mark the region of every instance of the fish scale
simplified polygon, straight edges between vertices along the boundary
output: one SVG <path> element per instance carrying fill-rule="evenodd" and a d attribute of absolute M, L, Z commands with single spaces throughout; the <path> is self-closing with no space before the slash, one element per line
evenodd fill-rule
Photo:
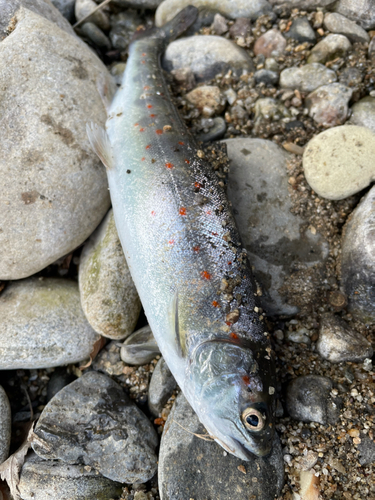
<path fill-rule="evenodd" d="M 212 167 L 198 153 L 198 146 L 182 121 L 170 98 L 160 64 L 160 56 L 168 42 L 183 31 L 196 15 L 195 7 L 188 7 L 165 27 L 149 34 L 141 34 L 132 42 L 122 84 L 110 106 L 105 132 L 93 127 L 88 130 L 91 143 L 106 164 L 116 226 L 130 270 L 156 341 L 172 373 L 203 424 L 216 441 L 233 454 L 248 461 L 252 453 L 263 455 L 270 451 L 274 428 L 274 371 L 269 336 L 265 333 L 256 305 L 256 287 L 227 198 Z M 262 423 L 262 429 L 249 429 L 246 418 L 253 423 Z"/>

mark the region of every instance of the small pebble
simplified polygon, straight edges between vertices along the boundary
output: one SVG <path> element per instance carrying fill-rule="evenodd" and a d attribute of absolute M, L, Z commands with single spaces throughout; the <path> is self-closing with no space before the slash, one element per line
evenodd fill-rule
<path fill-rule="evenodd" d="M 75 16 L 78 22 L 79 21 L 87 16 L 95 9 L 96 9 L 97 5 L 93 0 L 76 0 L 75 5 Z M 109 30 L 110 24 L 107 14 L 101 9 L 99 9 L 86 19 L 86 22 L 94 23 L 100 28 L 105 31 Z"/>
<path fill-rule="evenodd" d="M 309 110 L 309 115 L 313 118 L 316 123 L 325 127 L 332 127 L 343 124 L 346 120 L 349 111 L 348 104 L 352 96 L 352 90 L 340 83 L 332 83 L 327 85 L 323 85 L 307 96 L 305 101 L 306 105 Z"/>
<path fill-rule="evenodd" d="M 285 49 L 287 43 L 280 31 L 275 29 L 271 29 L 259 37 L 256 41 L 253 50 L 256 55 L 262 54 L 266 57 L 270 57 L 281 56 Z"/>
<path fill-rule="evenodd" d="M 315 31 L 312 28 L 310 23 L 306 17 L 302 17 L 294 20 L 289 30 L 283 34 L 287 38 L 291 38 L 301 43 L 305 42 L 314 43 L 316 39 Z"/>
<path fill-rule="evenodd" d="M 157 355 L 161 353 L 154 338 L 150 327 L 146 326 L 135 332 L 126 339 L 121 348 L 121 359 L 128 364 L 137 366 L 149 363 Z"/>
<path fill-rule="evenodd" d="M 187 94 L 186 95 L 186 99 L 194 105 L 199 111 L 203 116 L 208 117 L 221 112 L 224 108 L 224 99 L 219 88 L 215 86 L 201 86 L 196 88 Z"/>

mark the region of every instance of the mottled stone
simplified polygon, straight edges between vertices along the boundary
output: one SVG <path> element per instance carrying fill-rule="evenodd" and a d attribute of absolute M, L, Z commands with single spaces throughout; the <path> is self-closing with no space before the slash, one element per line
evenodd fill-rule
<path fill-rule="evenodd" d="M 255 42 L 253 50 L 256 56 L 260 54 L 266 57 L 270 57 L 281 56 L 285 50 L 286 44 L 286 40 L 278 29 L 271 29 L 259 37 Z"/>
<path fill-rule="evenodd" d="M 354 42 L 364 43 L 369 42 L 370 38 L 366 31 L 354 22 L 348 19 L 342 15 L 337 13 L 327 13 L 324 18 L 324 25 L 330 32 L 334 33 L 338 33 L 346 36 L 351 42 L 356 43 Z"/>
<path fill-rule="evenodd" d="M 216 86 L 201 86 L 196 88 L 187 94 L 186 95 L 186 99 L 194 105 L 199 111 L 203 116 L 209 117 L 217 113 L 223 112 L 225 101 L 221 93 L 220 89 Z"/>
<path fill-rule="evenodd" d="M 373 0 L 338 0 L 334 7 L 335 11 L 352 20 L 356 22 L 363 28 L 366 30 L 370 30 L 375 28 L 375 11 L 373 3 Z"/>
<path fill-rule="evenodd" d="M 341 83 L 332 83 L 327 85 L 323 85 L 307 96 L 305 103 L 309 111 L 309 115 L 313 118 L 316 123 L 325 127 L 332 127 L 343 124 L 346 120 L 349 110 L 348 104 L 352 96 L 352 90 Z"/>
<path fill-rule="evenodd" d="M 250 36 L 250 18 L 241 17 L 237 18 L 229 30 L 230 36 L 234 39 L 242 38 L 244 39 L 249 36 Z"/>
<path fill-rule="evenodd" d="M 85 317 L 80 304 L 78 288 L 77 284 L 68 280 L 51 278 L 40 279 L 32 278 L 9 283 L 0 296 L 0 369 L 31 369 L 44 368 L 79 362 L 89 357 L 95 343 L 100 337 L 91 327 Z"/>
<path fill-rule="evenodd" d="M 259 500 L 273 500 L 281 490 L 283 483 L 284 469 L 280 442 L 276 435 L 271 454 L 266 457 L 255 457 L 249 461 L 243 461 L 226 452 L 216 442 L 208 442 L 191 434 L 204 434 L 205 430 L 181 392 L 177 399 L 168 418 L 162 438 L 159 457 L 159 490 L 161 500 L 172 500 L 203 499 L 222 499 L 241 500 L 252 498 Z"/>
<path fill-rule="evenodd" d="M 82 307 L 89 322 L 95 331 L 106 337 L 114 339 L 123 339 L 127 337 L 133 332 L 137 322 L 141 308 L 141 304 L 134 284 L 131 277 L 117 232 L 112 210 L 110 210 L 100 226 L 92 236 L 82 251 L 79 272 L 79 283 Z"/>
<path fill-rule="evenodd" d="M 121 359 L 126 363 L 132 365 L 142 365 L 150 362 L 157 355 L 161 353 L 154 338 L 150 327 L 148 325 L 138 330 L 128 337 L 121 347 Z"/>
<path fill-rule="evenodd" d="M 163 358 L 161 358 L 158 362 L 155 368 L 150 381 L 148 401 L 149 409 L 154 416 L 159 417 L 164 406 L 177 386 L 177 384 L 173 376 Z"/>
<path fill-rule="evenodd" d="M 44 408 L 36 426 L 32 446 L 35 452 L 43 459 L 58 459 L 71 464 L 84 464 L 93 467 L 104 476 L 114 481 L 130 483 L 148 481 L 156 473 L 157 459 L 154 451 L 158 441 L 157 434 L 147 418 L 128 397 L 120 386 L 105 375 L 91 371 L 62 389 Z"/>
<path fill-rule="evenodd" d="M 314 191 L 320 196 L 334 200 L 344 199 L 360 191 L 369 185 L 371 181 L 375 179 L 375 166 L 373 161 L 375 154 L 375 133 L 364 127 L 344 125 L 329 129 L 317 135 L 307 144 L 303 157 L 303 167 L 307 181 Z"/>
<path fill-rule="evenodd" d="M 339 57 L 343 57 L 351 48 L 351 44 L 347 37 L 343 35 L 337 34 L 329 34 L 313 47 L 307 61 L 310 63 L 325 63 L 329 61 L 333 60 Z"/>
<path fill-rule="evenodd" d="M 306 64 L 301 67 L 295 67 L 284 69 L 280 75 L 280 86 L 283 88 L 287 88 L 296 89 L 302 92 L 311 92 L 318 88 L 319 86 L 330 83 L 335 82 L 337 79 L 335 72 L 327 68 L 323 65 L 319 63 L 312 63 L 310 64 Z"/>
<path fill-rule="evenodd" d="M 335 423 L 338 419 L 342 402 L 341 398 L 332 396 L 333 383 L 329 378 L 316 375 L 309 375 L 305 376 L 301 376 L 291 381 L 287 389 L 287 396 L 286 403 L 288 412 L 292 418 L 298 420 L 306 422 L 317 422 L 323 425 Z"/>
<path fill-rule="evenodd" d="M 11 438 L 11 410 L 9 400 L 4 390 L 0 385 L 0 464 L 4 462 L 8 457 Z"/>
<path fill-rule="evenodd" d="M 294 20 L 290 28 L 284 35 L 287 38 L 291 38 L 301 43 L 307 42 L 314 43 L 316 39 L 315 33 L 310 23 L 306 17 L 302 17 Z"/>
<path fill-rule="evenodd" d="M 352 113 L 349 121 L 355 125 L 366 127 L 375 133 L 375 97 L 366 96 L 354 104 L 351 109 Z"/>

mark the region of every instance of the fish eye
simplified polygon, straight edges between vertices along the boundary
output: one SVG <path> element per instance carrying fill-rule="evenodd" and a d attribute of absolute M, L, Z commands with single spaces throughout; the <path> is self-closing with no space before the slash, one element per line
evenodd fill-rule
<path fill-rule="evenodd" d="M 243 411 L 242 415 L 242 419 L 244 424 L 249 430 L 254 431 L 259 431 L 263 429 L 265 425 L 265 417 L 262 413 L 257 410 L 253 408 L 248 408 Z"/>

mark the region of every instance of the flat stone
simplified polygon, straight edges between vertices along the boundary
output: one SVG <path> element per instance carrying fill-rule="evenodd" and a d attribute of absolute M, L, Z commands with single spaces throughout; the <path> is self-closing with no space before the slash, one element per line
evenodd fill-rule
<path fill-rule="evenodd" d="M 212 79 L 216 74 L 221 73 L 225 74 L 230 68 L 237 75 L 242 75 L 244 71 L 250 72 L 254 71 L 254 66 L 252 61 L 246 52 L 233 42 L 222 37 L 197 35 L 197 36 L 179 39 L 169 44 L 164 54 L 163 63 L 164 68 L 168 71 L 184 68 L 189 68 L 193 73 L 197 82 L 208 80 Z"/>
<path fill-rule="evenodd" d="M 253 0 L 250 2 L 247 0 L 164 0 L 159 6 L 156 11 L 155 18 L 155 23 L 158 28 L 173 18 L 180 10 L 189 5 L 193 5 L 199 9 L 204 8 L 218 12 L 229 19 L 246 18 L 253 20 L 255 20 L 262 15 L 267 14 L 272 15 L 272 8 L 270 4 L 267 0 Z"/>
<path fill-rule="evenodd" d="M 0 464 L 4 462 L 8 457 L 11 438 L 11 410 L 9 401 L 7 396 L 2 386 L 0 386 Z"/>
<path fill-rule="evenodd" d="M 178 397 L 167 420 L 162 438 L 159 457 L 159 490 L 161 500 L 172 500 L 203 499 L 207 498 L 220 499 L 242 500 L 249 498 L 255 498 L 259 500 L 273 500 L 281 490 L 283 483 L 284 469 L 280 442 L 276 435 L 271 453 L 266 457 L 255 457 L 249 461 L 243 461 L 226 452 L 216 442 L 208 442 L 191 434 L 204 434 L 205 430 L 182 393 Z"/>
<path fill-rule="evenodd" d="M 122 483 L 145 482 L 152 478 L 157 469 L 157 458 L 154 451 L 158 443 L 157 434 L 149 420 L 128 397 L 120 386 L 105 375 L 91 371 L 62 389 L 45 407 L 35 428 L 35 436 L 31 445 L 40 458 L 49 459 L 58 459 L 71 464 L 85 464 L 94 468 L 105 477 Z"/>
<path fill-rule="evenodd" d="M 0 82 L 3 88 L 0 111 L 4 123 L 0 140 L 2 155 L 0 162 L 0 189 L 3 194 L 0 218 L 0 280 L 15 280 L 32 275 L 79 246 L 95 229 L 107 211 L 110 203 L 105 170 L 100 161 L 90 147 L 86 132 L 86 122 L 91 119 L 104 124 L 106 114 L 96 87 L 97 79 L 102 76 L 111 88 L 110 76 L 102 62 L 78 37 L 71 36 L 46 19 L 22 7 L 17 13 L 17 23 L 12 34 L 0 43 Z M 14 111 L 22 108 L 22 113 Z"/>
<path fill-rule="evenodd" d="M 148 325 L 140 329 L 135 332 L 126 339 L 121 348 L 121 359 L 126 363 L 132 365 L 141 365 L 149 363 L 157 355 L 161 353 L 154 338 L 150 327 Z"/>
<path fill-rule="evenodd" d="M 353 212 L 347 222 L 344 229 L 342 243 L 341 268 L 341 280 L 343 288 L 348 297 L 349 309 L 352 314 L 366 323 L 373 323 L 375 320 L 375 264 L 374 260 L 375 248 L 374 230 L 375 220 L 375 187 L 372 187 Z"/>
<path fill-rule="evenodd" d="M 79 271 L 79 284 L 82 307 L 89 322 L 95 331 L 106 337 L 114 339 L 123 339 L 127 337 L 133 332 L 137 322 L 141 308 L 141 304 L 127 264 L 117 232 L 112 209 L 111 209 L 101 224 L 84 247 L 81 256 Z"/>
<path fill-rule="evenodd" d="M 313 190 L 321 197 L 334 200 L 344 199 L 360 191 L 369 185 L 375 178 L 375 166 L 373 161 L 375 153 L 375 133 L 364 127 L 345 125 L 329 129 L 317 135 L 307 144 L 303 157 L 303 167 L 307 181 Z"/>
<path fill-rule="evenodd" d="M 156 417 L 160 417 L 162 411 L 164 406 L 176 388 L 177 384 L 163 357 L 158 362 L 151 377 L 149 389 L 148 402 L 150 412 Z"/>
<path fill-rule="evenodd" d="M 255 269 L 254 274 L 257 281 L 262 287 L 263 294 L 260 298 L 262 306 L 270 315 L 293 314 L 306 304 L 300 301 L 301 297 L 300 287 L 303 287 L 305 297 L 313 303 L 316 299 L 315 283 L 320 273 L 320 267 L 328 255 L 328 245 L 317 231 L 314 235 L 309 228 L 301 232 L 301 227 L 307 223 L 302 217 L 293 215 L 290 211 L 292 206 L 288 191 L 287 161 L 291 156 L 269 140 L 244 138 L 226 140 L 228 155 L 231 160 L 228 183 L 228 196 L 233 205 L 235 218 L 239 228 L 243 244 L 248 253 L 250 262 Z M 306 293 L 307 275 L 311 281 L 311 291 Z M 291 270 L 292 261 L 299 264 Z M 295 270 L 300 265 L 300 271 Z"/>
<path fill-rule="evenodd" d="M 327 85 L 323 85 L 310 94 L 306 98 L 305 103 L 309 111 L 309 115 L 313 118 L 316 123 L 325 127 L 333 127 L 345 123 L 349 112 L 348 104 L 352 96 L 352 90 L 341 83 L 332 83 Z"/>
<path fill-rule="evenodd" d="M 335 72 L 327 68 L 323 65 L 319 63 L 313 63 L 307 64 L 301 67 L 295 67 L 284 69 L 280 75 L 280 86 L 283 88 L 287 88 L 296 89 L 302 92 L 311 92 L 318 88 L 319 86 L 334 82 L 337 80 Z"/>
<path fill-rule="evenodd" d="M 75 16 L 78 22 L 83 19 L 96 9 L 97 5 L 93 0 L 76 0 L 75 5 Z M 99 9 L 86 19 L 86 22 L 90 22 L 96 24 L 100 28 L 106 31 L 110 28 L 110 24 L 109 19 L 106 13 L 101 9 Z"/>
<path fill-rule="evenodd" d="M 50 2 L 43 0 L 0 0 L 0 40 L 9 34 L 8 27 L 11 20 L 19 8 L 22 6 L 56 24 L 60 28 L 75 37 L 75 32 L 70 24 Z"/>
<path fill-rule="evenodd" d="M 281 56 L 284 52 L 286 45 L 286 40 L 278 29 L 271 29 L 259 37 L 255 42 L 253 50 L 255 55 L 263 54 L 266 57 L 274 57 Z"/>
<path fill-rule="evenodd" d="M 366 43 L 370 41 L 370 38 L 367 32 L 356 23 L 348 19 L 342 15 L 337 13 L 327 13 L 324 18 L 324 25 L 326 29 L 333 33 L 338 33 L 344 35 L 353 43 L 357 42 L 362 43 Z"/>
<path fill-rule="evenodd" d="M 366 96 L 354 104 L 351 109 L 352 113 L 349 121 L 355 125 L 366 127 L 375 133 L 375 97 Z"/>
<path fill-rule="evenodd" d="M 316 375 L 309 375 L 305 376 L 301 376 L 291 381 L 287 389 L 286 405 L 288 412 L 293 419 L 305 422 L 317 422 L 323 425 L 332 424 L 338 420 L 342 403 L 341 398 L 332 396 L 331 391 L 333 388 L 333 383 L 329 378 Z"/>
<path fill-rule="evenodd" d="M 89 357 L 95 343 L 100 337 L 91 327 L 87 321 L 81 308 L 77 283 L 68 280 L 51 278 L 32 278 L 9 283 L 0 296 L 0 369 L 32 369 L 45 368 L 80 362 Z"/>
<path fill-rule="evenodd" d="M 52 3 L 69 22 L 73 23 L 74 21 L 75 0 L 51 0 Z"/>
<path fill-rule="evenodd" d="M 338 0 L 334 7 L 335 11 L 352 20 L 356 22 L 363 28 L 366 30 L 370 30 L 375 28 L 375 11 L 372 0 Z"/>
<path fill-rule="evenodd" d="M 339 57 L 343 57 L 351 48 L 351 44 L 347 37 L 343 35 L 337 34 L 329 34 L 313 47 L 307 61 L 310 63 L 321 63 L 323 64 L 327 62 L 335 59 Z"/>
<path fill-rule="evenodd" d="M 25 500 L 95 500 L 112 498 L 121 495 L 122 487 L 120 483 L 112 481 L 98 474 L 94 469 L 88 470 L 79 465 L 66 464 L 59 461 L 45 460 L 40 458 L 34 453 L 28 455 L 21 470 L 18 488 L 20 493 L 20 499 Z"/>
<path fill-rule="evenodd" d="M 318 341 L 316 345 L 317 350 L 321 356 L 331 362 L 336 363 L 347 361 L 356 362 L 362 362 L 367 358 L 371 358 L 373 354 L 373 350 L 370 343 L 365 337 L 351 327 L 341 318 L 330 313 L 326 313 L 321 317 L 321 321 Z"/>
<path fill-rule="evenodd" d="M 209 117 L 217 113 L 220 113 L 224 108 L 225 100 L 220 90 L 217 86 L 201 86 L 196 88 L 187 94 L 186 95 L 186 99 L 194 105 L 199 111 L 203 116 Z"/>
<path fill-rule="evenodd" d="M 310 23 L 306 17 L 302 17 L 294 20 L 290 28 L 284 35 L 286 38 L 290 38 L 298 41 L 301 43 L 307 42 L 314 43 L 316 39 L 315 31 L 313 29 Z"/>

